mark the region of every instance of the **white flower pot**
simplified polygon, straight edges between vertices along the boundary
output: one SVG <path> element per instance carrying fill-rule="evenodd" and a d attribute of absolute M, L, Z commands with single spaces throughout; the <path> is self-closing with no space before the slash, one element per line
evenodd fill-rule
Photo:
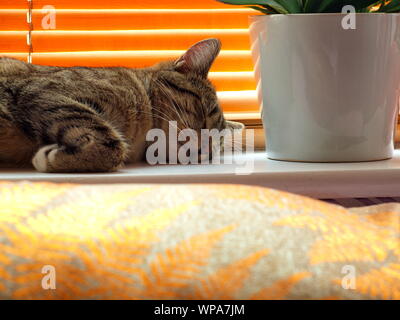
<path fill-rule="evenodd" d="M 399 97 L 400 57 L 400 14 L 376 14 L 356 14 L 356 29 L 344 29 L 341 24 L 345 14 L 308 14 L 252 16 L 250 30 L 252 42 L 252 51 L 258 83 L 258 93 L 262 107 L 262 117 L 267 140 L 267 156 L 272 159 L 296 161 L 327 162 L 367 161 L 392 158 L 394 131 L 396 127 Z"/>

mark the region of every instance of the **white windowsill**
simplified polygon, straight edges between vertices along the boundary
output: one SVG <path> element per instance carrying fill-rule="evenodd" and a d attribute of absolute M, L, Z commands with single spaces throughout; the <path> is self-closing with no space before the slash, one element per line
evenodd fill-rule
<path fill-rule="evenodd" d="M 27 180 L 32 181 L 41 181 L 94 184 L 103 183 L 232 183 L 264 186 L 319 198 L 373 197 L 395 197 L 400 196 L 400 150 L 395 150 L 394 158 L 382 161 L 355 163 L 306 163 L 275 161 L 267 159 L 265 152 L 257 152 L 238 156 L 236 160 L 254 161 L 254 169 L 252 173 L 247 175 L 238 175 L 236 170 L 244 165 L 227 164 L 215 165 L 166 165 L 150 166 L 146 164 L 132 165 L 124 168 L 117 173 L 93 174 L 45 174 L 26 169 L 0 169 L 0 180 L 17 181 Z"/>

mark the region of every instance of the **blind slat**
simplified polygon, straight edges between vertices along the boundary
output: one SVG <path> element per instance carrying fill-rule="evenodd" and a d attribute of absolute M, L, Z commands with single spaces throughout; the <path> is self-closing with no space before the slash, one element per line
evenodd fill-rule
<path fill-rule="evenodd" d="M 26 17 L 28 10 L 18 9 L 9 9 L 5 10 L 0 10 L 0 30 L 3 31 L 12 31 L 27 30 L 28 27 Z"/>
<path fill-rule="evenodd" d="M 229 91 L 225 92 L 223 91 L 221 92 L 217 92 L 218 99 L 220 103 L 221 107 L 224 112 L 239 112 L 245 110 L 248 112 L 255 112 L 259 111 L 259 108 L 257 99 L 257 95 L 256 91 Z"/>
<path fill-rule="evenodd" d="M 115 66 L 138 67 L 143 67 L 150 66 L 164 60 L 174 60 L 184 53 L 184 51 L 178 50 L 139 50 L 135 51 L 98 51 L 76 52 L 60 52 L 32 53 L 32 59 L 33 63 L 40 64 L 45 64 L 61 66 L 74 66 L 78 65 L 93 66 Z M 252 61 L 250 51 L 244 50 L 222 50 L 212 67 L 210 71 L 252 71 Z"/>
<path fill-rule="evenodd" d="M 248 16 L 251 10 L 245 9 L 226 9 L 208 10 L 204 9 L 188 10 L 171 10 L 167 9 L 159 10 L 115 10 L 111 9 L 95 10 L 63 10 L 56 9 L 56 26 L 57 30 L 138 30 L 161 29 L 180 29 L 203 28 L 217 29 L 248 28 Z M 26 29 L 26 9 L 0 9 L 0 30 L 12 30 L 17 31 Z M 47 13 L 37 10 L 33 10 L 33 24 L 35 30 L 42 30 L 42 22 Z"/>
<path fill-rule="evenodd" d="M 192 29 L 196 28 L 219 29 L 242 28 L 248 28 L 248 16 L 251 10 L 245 9 L 235 9 L 197 10 L 56 10 L 56 30 L 138 30 L 161 29 Z M 33 22 L 35 30 L 40 30 L 44 15 L 41 10 L 33 10 Z M 19 24 L 16 20 L 17 16 L 13 20 L 9 19 L 9 23 L 15 23 L 19 28 Z M 24 12 L 21 10 L 19 19 L 23 19 Z M 9 25 L 7 30 L 14 30 Z"/>
<path fill-rule="evenodd" d="M 250 50 L 250 44 L 247 29 L 166 29 L 162 30 L 135 30 L 113 31 L 33 31 L 32 36 L 35 52 L 92 51 L 133 50 L 185 50 L 198 41 L 208 38 L 216 37 L 220 39 L 224 44 L 224 50 Z"/>
<path fill-rule="evenodd" d="M 162 9 L 201 8 L 214 9 L 219 8 L 226 9 L 228 5 L 212 0 L 139 0 L 85 0 L 86 1 L 79 0 L 34 0 L 34 7 L 39 8 L 50 4 L 59 9 L 99 9 L 103 8 L 112 9 Z M 2 0 L 11 5 L 13 0 Z"/>
<path fill-rule="evenodd" d="M 234 72 L 209 72 L 209 78 L 215 86 L 217 90 L 222 91 L 231 91 L 250 90 L 254 90 L 256 87 L 256 83 L 254 77 L 254 73 L 250 71 L 251 72 L 241 72 L 238 71 Z"/>
<path fill-rule="evenodd" d="M 0 9 L 26 9 L 27 7 L 27 0 L 1 0 L 0 3 Z"/>
<path fill-rule="evenodd" d="M 0 53 L 13 52 L 21 52 L 26 51 L 28 50 L 27 39 L 27 31 L 0 31 Z"/>
<path fill-rule="evenodd" d="M 6 53 L 0 53 L 1 56 L 5 56 L 10 57 L 21 60 L 25 62 L 27 62 L 28 57 L 28 53 L 26 52 L 14 52 L 10 53 L 8 52 Z"/>

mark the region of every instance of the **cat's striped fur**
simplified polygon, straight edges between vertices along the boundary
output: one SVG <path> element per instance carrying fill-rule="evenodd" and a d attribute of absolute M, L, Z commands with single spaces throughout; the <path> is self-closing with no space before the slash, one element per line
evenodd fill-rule
<path fill-rule="evenodd" d="M 67 172 L 114 171 L 124 163 L 142 160 L 147 146 L 146 133 L 153 128 L 161 128 L 168 134 L 168 120 L 176 120 L 179 128 L 190 128 L 198 130 L 202 128 L 216 128 L 220 130 L 229 126 L 220 109 L 214 88 L 207 79 L 208 72 L 220 49 L 220 42 L 215 39 L 209 39 L 198 43 L 189 49 L 181 58 L 173 62 L 164 62 L 150 68 L 136 69 L 118 67 L 104 68 L 72 67 L 68 68 L 33 65 L 9 58 L 0 58 L 0 163 L 25 165 L 32 162 L 36 169 L 43 172 Z"/>

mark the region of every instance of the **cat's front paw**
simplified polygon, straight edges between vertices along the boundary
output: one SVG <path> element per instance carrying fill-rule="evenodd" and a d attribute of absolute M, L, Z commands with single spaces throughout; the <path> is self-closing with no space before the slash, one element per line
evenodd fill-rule
<path fill-rule="evenodd" d="M 37 171 L 46 173 L 47 172 L 51 172 L 50 167 L 51 163 L 54 162 L 55 158 L 56 155 L 59 150 L 59 146 L 56 144 L 51 144 L 53 145 L 48 145 L 43 147 L 37 151 L 36 155 L 33 157 L 32 162 L 33 165 Z"/>

